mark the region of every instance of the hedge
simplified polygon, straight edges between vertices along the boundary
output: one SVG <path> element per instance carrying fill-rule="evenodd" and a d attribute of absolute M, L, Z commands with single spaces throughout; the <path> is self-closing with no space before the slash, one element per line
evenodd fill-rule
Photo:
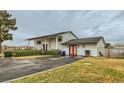
<path fill-rule="evenodd" d="M 4 57 L 12 57 L 12 51 L 7 51 L 9 52 L 4 52 Z"/>
<path fill-rule="evenodd" d="M 58 50 L 49 50 L 51 51 L 45 50 L 18 50 L 14 51 L 10 51 L 4 52 L 4 56 L 7 57 L 13 57 L 26 56 L 40 55 L 60 55 L 60 51 Z"/>

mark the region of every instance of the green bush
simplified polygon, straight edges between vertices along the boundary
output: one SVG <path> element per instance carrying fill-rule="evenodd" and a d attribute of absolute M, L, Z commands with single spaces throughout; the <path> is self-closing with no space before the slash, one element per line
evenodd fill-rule
<path fill-rule="evenodd" d="M 40 55 L 60 55 L 60 51 L 58 50 L 48 50 L 50 51 L 46 50 L 14 50 L 16 51 L 12 51 L 4 52 L 4 56 L 7 57 L 11 57 L 14 56 L 12 57 L 26 56 Z"/>
<path fill-rule="evenodd" d="M 7 51 L 9 52 L 4 52 L 4 56 L 7 57 L 12 57 L 12 51 Z"/>

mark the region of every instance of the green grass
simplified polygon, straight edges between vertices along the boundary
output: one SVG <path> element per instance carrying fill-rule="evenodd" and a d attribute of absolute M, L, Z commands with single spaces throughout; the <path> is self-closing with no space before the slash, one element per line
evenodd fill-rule
<path fill-rule="evenodd" d="M 43 72 L 27 77 L 17 80 L 11 82 L 16 83 L 23 83 L 21 82 L 30 83 L 41 83 L 39 82 L 46 83 L 87 83 L 93 83 L 106 82 L 104 83 L 111 82 L 124 82 L 124 61 L 123 59 L 119 59 L 101 58 L 86 58 L 84 59 L 71 64 L 64 66 L 60 68 L 55 69 L 45 72 L 41 73 Z"/>

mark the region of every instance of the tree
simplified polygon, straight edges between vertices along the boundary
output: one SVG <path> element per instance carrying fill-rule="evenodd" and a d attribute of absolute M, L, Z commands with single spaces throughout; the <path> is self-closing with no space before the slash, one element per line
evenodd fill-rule
<path fill-rule="evenodd" d="M 5 10 L 1 10 L 0 13 L 0 54 L 2 51 L 2 43 L 7 40 L 12 40 L 13 39 L 13 35 L 9 32 L 12 31 L 13 31 L 17 29 L 16 24 L 16 19 L 11 17 L 13 16 Z"/>

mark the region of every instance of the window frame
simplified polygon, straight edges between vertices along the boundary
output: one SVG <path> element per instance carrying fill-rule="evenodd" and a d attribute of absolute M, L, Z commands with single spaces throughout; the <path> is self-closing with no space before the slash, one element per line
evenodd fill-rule
<path fill-rule="evenodd" d="M 41 41 L 39 40 L 40 41 L 36 41 L 37 46 L 38 45 L 41 45 Z"/>
<path fill-rule="evenodd" d="M 58 42 L 62 42 L 63 38 L 64 37 L 58 37 Z"/>

